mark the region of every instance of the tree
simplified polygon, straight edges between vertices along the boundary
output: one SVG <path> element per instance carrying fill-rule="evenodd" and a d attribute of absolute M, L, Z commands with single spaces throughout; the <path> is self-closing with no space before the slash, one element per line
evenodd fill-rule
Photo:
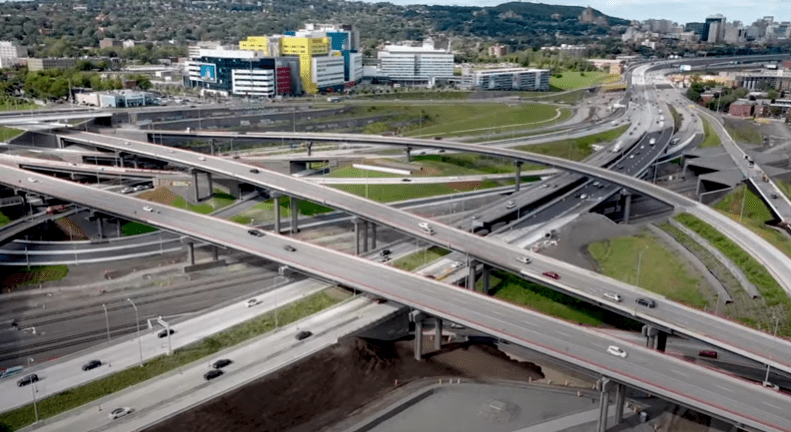
<path fill-rule="evenodd" d="M 779 93 L 774 89 L 770 89 L 767 93 L 768 98 L 773 101 L 779 97 Z"/>
<path fill-rule="evenodd" d="M 694 88 L 690 87 L 687 92 L 687 98 L 688 98 L 694 102 L 697 102 L 701 100 L 701 94 L 697 91 Z"/>

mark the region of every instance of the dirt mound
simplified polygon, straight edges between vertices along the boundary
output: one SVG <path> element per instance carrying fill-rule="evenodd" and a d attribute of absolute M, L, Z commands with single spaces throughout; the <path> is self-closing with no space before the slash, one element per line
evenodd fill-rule
<path fill-rule="evenodd" d="M 141 199 L 160 203 L 170 205 L 181 196 L 173 192 L 166 187 L 156 187 L 158 188 L 139 194 L 137 197 Z"/>
<path fill-rule="evenodd" d="M 342 355 L 347 358 L 355 369 L 361 371 L 367 375 L 373 372 L 379 371 L 393 367 L 394 363 L 398 360 L 398 355 L 392 343 L 383 343 L 379 341 L 368 340 L 363 338 L 355 337 L 341 342 L 337 348 L 338 354 Z"/>

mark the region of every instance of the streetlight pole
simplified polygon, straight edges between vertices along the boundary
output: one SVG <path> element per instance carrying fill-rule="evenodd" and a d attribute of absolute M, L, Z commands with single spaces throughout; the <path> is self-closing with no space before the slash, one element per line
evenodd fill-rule
<path fill-rule="evenodd" d="M 111 339 L 110 334 L 109 317 L 107 309 L 105 304 L 102 304 L 104 311 L 106 319 L 107 334 L 108 342 L 109 343 Z"/>
<path fill-rule="evenodd" d="M 37 408 L 37 402 L 35 394 L 37 390 L 35 382 L 31 382 L 31 390 L 34 408 L 35 419 L 35 423 L 38 423 L 39 420 Z M 30 367 L 31 362 L 35 361 L 34 360 L 33 358 L 29 358 L 28 361 L 28 367 Z"/>
<path fill-rule="evenodd" d="M 142 368 L 143 364 L 143 360 L 142 343 L 140 335 L 140 327 L 139 320 L 138 309 L 133 301 L 129 298 L 127 298 L 127 301 L 131 303 L 135 311 L 136 320 L 137 328 L 137 333 L 139 345 L 140 365 Z"/>
<path fill-rule="evenodd" d="M 773 336 L 774 337 L 772 345 L 773 349 L 776 340 L 776 336 L 779 323 L 779 317 L 775 316 L 773 317 L 775 320 L 775 324 Z M 768 363 L 767 366 L 766 374 L 764 382 L 769 382 L 770 366 Z"/>
<path fill-rule="evenodd" d="M 637 277 L 636 286 L 639 287 L 640 285 L 640 278 L 641 264 L 641 260 L 643 253 L 647 250 L 648 246 L 646 245 L 644 249 L 639 253 L 638 260 Z"/>

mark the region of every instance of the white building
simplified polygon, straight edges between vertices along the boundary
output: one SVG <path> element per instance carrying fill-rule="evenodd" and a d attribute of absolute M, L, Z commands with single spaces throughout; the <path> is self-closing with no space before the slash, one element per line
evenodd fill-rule
<path fill-rule="evenodd" d="M 342 85 L 345 83 L 344 74 L 344 58 L 341 56 L 322 56 L 311 58 L 312 67 L 311 74 L 312 81 L 316 84 L 319 89 Z"/>
<path fill-rule="evenodd" d="M 388 45 L 383 50 L 378 52 L 378 57 L 381 62 L 380 67 L 381 75 L 388 77 L 394 81 L 405 81 L 415 83 L 426 83 L 435 77 L 453 77 L 454 61 L 453 54 L 430 47 L 409 47 Z"/>
<path fill-rule="evenodd" d="M 519 68 L 510 68 L 508 69 L 498 69 L 478 71 L 473 73 L 473 86 L 478 89 L 485 90 L 516 90 L 539 91 L 549 91 L 550 71 L 545 69 Z"/>
<path fill-rule="evenodd" d="M 232 93 L 238 95 L 261 96 L 273 96 L 276 92 L 276 82 L 275 71 L 270 69 L 232 69 Z"/>
<path fill-rule="evenodd" d="M 27 48 L 18 46 L 15 42 L 5 41 L 0 41 L 0 68 L 5 68 L 14 66 L 19 64 L 19 58 L 23 58 L 28 56 L 28 52 Z"/>
<path fill-rule="evenodd" d="M 363 58 L 362 53 L 349 53 L 349 75 L 347 81 L 352 83 L 356 83 L 362 79 L 364 74 L 363 62 Z"/>

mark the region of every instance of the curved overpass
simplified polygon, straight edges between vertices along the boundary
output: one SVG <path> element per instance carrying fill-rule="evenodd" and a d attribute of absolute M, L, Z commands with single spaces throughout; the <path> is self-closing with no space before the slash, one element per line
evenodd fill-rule
<path fill-rule="evenodd" d="M 772 432 L 791 432 L 791 420 L 787 415 L 788 397 L 762 387 L 641 346 L 633 345 L 609 335 L 542 315 L 474 292 L 431 280 L 357 257 L 337 252 L 279 235 L 268 234 L 261 238 L 248 235 L 245 226 L 153 203 L 154 213 L 140 210 L 145 201 L 93 189 L 74 183 L 14 168 L 0 171 L 0 182 L 48 195 L 55 195 L 91 207 L 98 207 L 122 217 L 133 219 L 211 243 L 225 245 L 241 251 L 283 263 L 301 271 L 354 288 L 387 297 L 435 316 L 465 325 L 603 375 L 623 383 L 751 429 Z M 605 351 L 611 343 L 627 347 L 627 358 L 614 357 Z M 288 245 L 295 247 L 293 253 L 283 249 Z M 35 178 L 37 182 L 28 182 L 26 178 Z"/>
<path fill-rule="evenodd" d="M 515 260 L 527 251 L 493 240 L 479 237 L 455 228 L 434 223 L 430 220 L 344 192 L 273 172 L 251 173 L 249 166 L 233 161 L 147 143 L 127 141 L 114 137 L 81 132 L 62 136 L 68 140 L 149 156 L 231 177 L 250 184 L 279 191 L 354 214 L 364 219 L 388 226 L 397 231 L 469 256 L 490 266 L 512 272 L 588 301 L 670 330 L 696 338 L 791 373 L 791 343 L 665 299 L 619 281 L 540 255 L 535 255 L 532 264 L 526 266 Z M 477 145 L 427 140 L 356 136 L 358 140 L 381 143 L 453 149 L 542 163 L 600 178 L 659 199 L 674 206 L 683 207 L 712 224 L 722 226 L 735 226 L 726 233 L 752 252 L 757 251 L 772 260 L 767 266 L 776 272 L 791 268 L 790 260 L 748 230 L 716 212 L 667 190 L 616 172 L 558 158 L 498 148 L 494 149 Z M 654 309 L 630 308 L 637 296 L 655 298 L 660 305 Z M 314 139 L 354 140 L 354 135 L 309 134 Z M 625 303 L 606 302 L 602 296 L 606 291 L 622 294 Z M 541 275 L 546 271 L 557 271 L 562 277 L 560 281 L 549 280 Z M 420 223 L 432 223 L 436 234 L 428 234 L 418 227 Z M 305 134 L 274 134 L 278 136 L 305 136 Z M 787 283 L 791 275 L 781 274 Z"/>

